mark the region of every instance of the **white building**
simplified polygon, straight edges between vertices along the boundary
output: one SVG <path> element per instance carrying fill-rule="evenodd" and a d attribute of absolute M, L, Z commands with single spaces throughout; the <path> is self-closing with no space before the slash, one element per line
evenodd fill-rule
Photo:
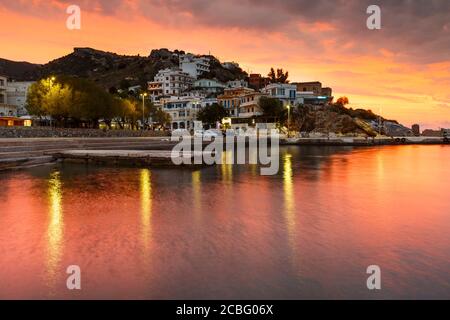
<path fill-rule="evenodd" d="M 17 116 L 17 106 L 9 104 L 8 101 L 8 92 L 7 88 L 8 88 L 7 78 L 2 76 L 0 76 L 0 117 L 13 117 Z"/>
<path fill-rule="evenodd" d="M 236 62 L 224 62 L 223 64 L 222 62 L 222 67 L 226 68 L 227 69 L 233 69 L 238 68 L 240 67 L 238 63 Z"/>
<path fill-rule="evenodd" d="M 6 90 L 7 86 L 7 78 L 2 76 L 0 76 L 0 104 L 6 104 L 7 102 L 7 94 Z"/>
<path fill-rule="evenodd" d="M 195 79 L 198 79 L 204 73 L 208 73 L 210 70 L 210 59 L 205 57 L 197 56 L 190 54 L 186 54 L 179 57 L 179 63 L 180 69 L 184 72 L 188 74 Z"/>
<path fill-rule="evenodd" d="M 255 93 L 250 93 L 245 95 L 241 97 L 241 102 L 239 108 L 239 115 L 238 113 L 239 118 L 252 118 L 258 116 L 262 116 L 263 112 L 259 106 L 259 101 L 262 96 L 264 96 L 262 93 L 258 92 L 253 92 Z"/>
<path fill-rule="evenodd" d="M 203 91 L 207 93 L 217 94 L 218 93 L 223 93 L 223 92 L 226 87 L 226 85 L 219 81 L 215 79 L 199 79 L 194 82 L 194 89 L 197 89 Z"/>
<path fill-rule="evenodd" d="M 297 86 L 294 84 L 289 84 L 273 83 L 266 86 L 261 92 L 271 97 L 276 98 L 283 102 L 284 105 L 294 105 L 298 102 L 297 99 Z"/>
<path fill-rule="evenodd" d="M 311 91 L 297 91 L 297 97 L 296 104 L 304 104 L 320 106 L 325 105 L 329 102 L 331 101 L 331 97 L 326 96 L 316 95 L 315 92 Z"/>
<path fill-rule="evenodd" d="M 235 80 L 229 81 L 227 83 L 227 87 L 230 88 L 238 88 L 242 87 L 247 88 L 248 86 L 248 82 L 244 80 L 240 80 L 239 79 Z"/>
<path fill-rule="evenodd" d="M 210 106 L 214 104 L 219 104 L 219 102 L 217 98 L 203 98 L 200 103 L 202 108 Z"/>
<path fill-rule="evenodd" d="M 165 69 L 159 71 L 155 77 L 153 82 L 148 82 L 148 90 L 153 99 L 160 96 L 167 95 L 167 96 L 174 95 L 179 96 L 191 88 L 194 80 L 190 75 L 178 69 Z"/>
<path fill-rule="evenodd" d="M 17 116 L 24 116 L 29 115 L 25 107 L 27 98 L 28 90 L 34 82 L 30 81 L 25 82 L 8 82 L 6 90 L 7 92 L 7 102 L 9 105 L 13 105 L 17 107 Z"/>
<path fill-rule="evenodd" d="M 183 97 L 173 97 L 161 99 L 162 107 L 163 111 L 167 112 L 171 117 L 172 122 L 171 127 L 172 130 L 181 129 L 185 129 L 190 130 L 194 129 L 194 123 L 197 119 L 197 115 L 198 111 L 202 109 L 202 97 L 193 97 L 185 96 Z"/>

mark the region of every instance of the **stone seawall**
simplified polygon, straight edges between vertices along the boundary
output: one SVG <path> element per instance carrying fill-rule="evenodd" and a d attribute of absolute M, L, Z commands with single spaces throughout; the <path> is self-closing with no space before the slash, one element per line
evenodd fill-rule
<path fill-rule="evenodd" d="M 152 137 L 167 136 L 167 133 L 156 131 L 144 131 L 122 130 L 112 130 L 90 129 L 62 128 L 38 127 L 0 127 L 0 138 L 40 138 L 63 137 L 69 138 L 72 137 L 89 137 L 96 138 L 107 137 L 111 138 L 118 137 Z"/>

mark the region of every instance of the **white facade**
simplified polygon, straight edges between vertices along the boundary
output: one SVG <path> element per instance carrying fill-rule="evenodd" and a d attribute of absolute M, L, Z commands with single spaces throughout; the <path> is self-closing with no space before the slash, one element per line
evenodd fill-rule
<path fill-rule="evenodd" d="M 238 88 L 242 87 L 247 88 L 248 86 L 248 82 L 244 80 L 232 80 L 227 82 L 227 87 L 230 88 Z"/>
<path fill-rule="evenodd" d="M 155 77 L 153 82 L 148 82 L 148 88 L 150 95 L 154 97 L 164 95 L 174 95 L 179 96 L 192 87 L 193 82 L 193 78 L 188 74 L 177 69 L 165 69 L 159 71 Z"/>
<path fill-rule="evenodd" d="M 2 76 L 0 76 L 0 117 L 16 117 L 17 115 L 17 106 L 8 103 L 8 85 L 7 78 Z"/>
<path fill-rule="evenodd" d="M 227 69 L 231 69 L 238 68 L 240 67 L 238 63 L 236 62 L 224 62 L 223 64 L 222 62 L 222 67 L 226 68 Z"/>
<path fill-rule="evenodd" d="M 273 83 L 266 86 L 261 92 L 271 97 L 276 98 L 283 102 L 284 105 L 294 105 L 298 102 L 297 99 L 297 86 L 292 84 Z"/>
<path fill-rule="evenodd" d="M 184 72 L 188 74 L 195 79 L 198 79 L 202 74 L 210 71 L 210 60 L 205 57 L 196 56 L 192 54 L 186 54 L 179 57 L 179 61 L 180 69 Z"/>
<path fill-rule="evenodd" d="M 6 104 L 7 102 L 7 94 L 6 90 L 7 86 L 7 78 L 2 76 L 0 76 L 0 104 Z"/>
<path fill-rule="evenodd" d="M 223 92 L 226 86 L 226 85 L 214 79 L 200 79 L 194 82 L 194 88 L 197 89 L 204 91 L 208 93 L 218 93 Z"/>
<path fill-rule="evenodd" d="M 7 102 L 9 105 L 13 105 L 17 107 L 17 116 L 24 116 L 29 115 L 25 107 L 27 98 L 28 90 L 34 82 L 30 81 L 25 82 L 8 82 L 6 90 L 7 92 Z"/>
<path fill-rule="evenodd" d="M 219 104 L 219 102 L 217 98 L 204 98 L 203 100 L 202 98 L 200 103 L 202 108 L 213 105 L 214 104 Z"/>
<path fill-rule="evenodd" d="M 263 115 L 263 112 L 259 106 L 259 100 L 264 95 L 258 92 L 256 92 L 243 96 L 241 99 L 241 103 L 239 107 L 239 118 L 250 118 Z"/>
<path fill-rule="evenodd" d="M 0 117 L 16 117 L 17 115 L 17 107 L 13 105 L 4 104 L 0 103 Z"/>
<path fill-rule="evenodd" d="M 197 119 L 197 115 L 198 111 L 202 109 L 202 97 L 193 97 L 185 96 L 183 97 L 172 97 L 165 99 L 160 100 L 162 104 L 162 109 L 170 115 L 172 120 L 171 125 L 171 130 L 179 129 L 194 130 L 194 123 Z"/>

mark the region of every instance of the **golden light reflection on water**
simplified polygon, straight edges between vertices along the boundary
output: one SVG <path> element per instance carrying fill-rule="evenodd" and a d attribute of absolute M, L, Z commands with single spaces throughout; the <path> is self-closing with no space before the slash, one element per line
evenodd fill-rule
<path fill-rule="evenodd" d="M 201 181 L 201 171 L 195 171 L 193 172 L 192 173 L 192 180 L 193 200 L 194 210 L 195 216 L 196 218 L 200 218 L 202 210 Z"/>
<path fill-rule="evenodd" d="M 49 211 L 49 222 L 47 232 L 47 249 L 48 253 L 47 258 L 47 269 L 49 281 L 49 285 L 53 288 L 61 259 L 62 254 L 63 232 L 64 222 L 63 218 L 62 195 L 62 185 L 59 171 L 55 172 L 50 175 L 48 183 Z"/>
<path fill-rule="evenodd" d="M 234 153 L 231 151 L 224 151 L 222 154 L 222 163 L 221 168 L 222 180 L 225 182 L 232 182 L 233 178 L 233 161 Z"/>
<path fill-rule="evenodd" d="M 151 231 L 152 208 L 152 192 L 151 177 L 151 173 L 149 169 L 142 169 L 140 173 L 140 187 L 141 209 L 141 220 L 142 236 L 142 240 L 144 245 L 144 249 L 148 249 L 149 242 L 151 237 L 152 229 Z"/>
<path fill-rule="evenodd" d="M 296 249 L 296 220 L 295 205 L 294 184 L 293 177 L 292 158 L 292 154 L 286 154 L 284 158 L 283 169 L 283 180 L 284 202 L 284 214 L 286 226 L 288 237 L 289 246 L 291 250 L 291 254 L 292 264 L 295 270 L 299 267 L 297 266 Z"/>
<path fill-rule="evenodd" d="M 283 173 L 283 177 L 284 199 L 285 215 L 289 236 L 292 237 L 294 233 L 295 225 L 295 209 L 294 186 L 293 180 L 292 159 L 292 155 L 288 154 L 284 157 Z"/>

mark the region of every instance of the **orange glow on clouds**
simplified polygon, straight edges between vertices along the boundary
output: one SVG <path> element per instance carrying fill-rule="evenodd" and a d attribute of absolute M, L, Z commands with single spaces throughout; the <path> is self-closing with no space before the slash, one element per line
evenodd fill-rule
<path fill-rule="evenodd" d="M 339 33 L 338 28 L 329 22 L 298 23 L 296 29 L 286 33 L 276 29 L 270 32 L 239 28 L 225 28 L 196 25 L 183 26 L 157 21 L 131 14 L 105 15 L 94 10 L 82 12 L 82 30 L 74 31 L 66 30 L 64 6 L 59 3 L 62 9 L 61 13 L 51 17 L 9 11 L 0 6 L 0 33 L 2 40 L 1 58 L 39 63 L 44 63 L 72 52 L 72 47 L 89 47 L 121 54 L 138 54 L 146 56 L 155 48 L 181 49 L 196 53 L 211 53 L 223 61 L 237 61 L 245 71 L 266 74 L 271 66 L 289 70 L 291 81 L 321 81 L 323 85 L 333 87 L 335 96 L 347 95 L 353 107 L 363 107 L 377 112 L 381 110 L 385 117 L 398 120 L 405 125 L 419 123 L 425 128 L 450 127 L 450 61 L 431 64 L 421 64 L 398 58 L 396 53 L 386 48 L 381 48 L 377 51 L 358 54 L 358 41 L 349 41 L 339 44 L 335 37 L 316 39 L 322 46 L 320 50 L 313 47 L 316 35 Z M 344 54 L 336 48 L 338 44 L 350 51 L 354 50 L 355 54 Z"/>

